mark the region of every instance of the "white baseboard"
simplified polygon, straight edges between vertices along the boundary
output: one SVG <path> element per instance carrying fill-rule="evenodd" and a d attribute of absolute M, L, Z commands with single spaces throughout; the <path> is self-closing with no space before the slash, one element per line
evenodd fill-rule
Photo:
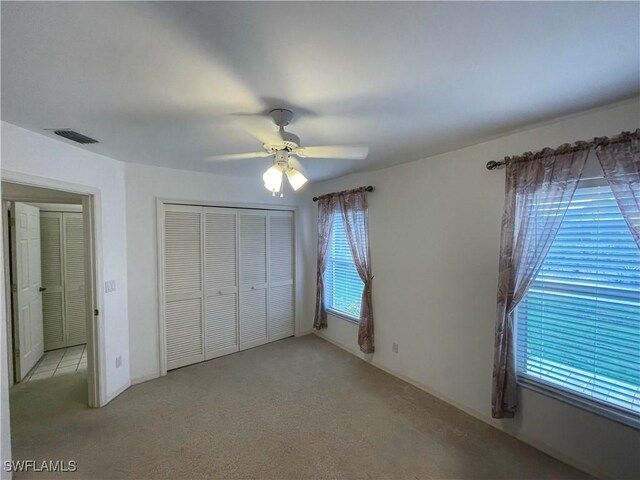
<path fill-rule="evenodd" d="M 597 478 L 607 478 L 600 472 L 596 472 L 590 467 L 574 459 L 567 456 L 558 450 L 521 433 L 511 432 L 502 427 L 501 422 L 451 399 L 440 392 L 434 390 L 420 382 L 404 375 L 378 363 L 374 360 L 366 359 L 360 351 L 329 338 L 321 331 L 313 331 L 314 334 L 334 345 L 350 353 L 373 366 L 390 374 L 443 401 L 485 423 L 537 449 L 558 460 Z"/>
<path fill-rule="evenodd" d="M 296 333 L 295 336 L 296 337 L 300 337 L 308 335 L 313 333 L 314 331 L 313 329 L 309 329 L 304 331 Z"/>

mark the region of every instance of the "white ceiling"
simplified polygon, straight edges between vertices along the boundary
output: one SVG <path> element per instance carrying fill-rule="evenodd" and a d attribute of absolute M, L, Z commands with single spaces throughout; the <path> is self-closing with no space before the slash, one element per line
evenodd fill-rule
<path fill-rule="evenodd" d="M 71 128 L 102 142 L 85 148 L 124 161 L 238 175 L 260 174 L 270 162 L 270 158 L 220 163 L 206 162 L 209 155 L 258 151 L 261 144 L 236 124 L 230 114 L 263 112 L 275 107 L 289 107 L 298 115 L 288 129 L 300 136 L 303 145 L 366 143 L 371 151 L 367 161 L 302 160 L 307 172 L 313 180 L 405 162 L 476 143 L 523 126 L 630 97 L 640 92 L 640 4 L 607 2 L 403 3 L 327 3 L 53 2 L 2 2 L 2 119 L 37 132 L 50 128 Z"/>

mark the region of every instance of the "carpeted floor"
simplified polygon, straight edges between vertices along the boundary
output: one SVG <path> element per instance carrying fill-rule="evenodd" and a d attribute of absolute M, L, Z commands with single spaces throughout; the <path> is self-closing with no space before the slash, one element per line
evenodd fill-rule
<path fill-rule="evenodd" d="M 281 341 L 171 372 L 165 377 L 134 386 L 100 410 L 86 408 L 86 374 L 79 373 L 18 385 L 11 390 L 12 433 L 14 459 L 77 460 L 78 473 L 66 475 L 72 478 L 233 478 L 288 479 L 292 478 L 499 479 L 588 478 L 584 474 L 512 438 L 312 335 Z M 32 473 L 16 475 L 20 479 L 38 475 Z"/>

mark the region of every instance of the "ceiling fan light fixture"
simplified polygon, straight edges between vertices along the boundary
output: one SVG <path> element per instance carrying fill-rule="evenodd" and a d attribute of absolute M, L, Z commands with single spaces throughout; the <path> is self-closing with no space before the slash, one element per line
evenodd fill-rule
<path fill-rule="evenodd" d="M 296 191 L 304 185 L 308 181 L 306 177 L 299 171 L 293 168 L 289 168 L 286 172 L 287 177 L 290 184 L 294 191 Z"/>
<path fill-rule="evenodd" d="M 282 167 L 274 163 L 263 175 L 264 186 L 267 190 L 271 191 L 274 196 L 280 191 L 282 187 L 283 171 Z"/>

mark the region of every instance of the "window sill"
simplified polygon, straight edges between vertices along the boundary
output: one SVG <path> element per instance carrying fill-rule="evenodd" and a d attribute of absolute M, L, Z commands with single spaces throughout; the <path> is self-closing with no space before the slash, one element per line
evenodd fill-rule
<path fill-rule="evenodd" d="M 359 326 L 359 319 L 337 311 L 329 308 L 327 308 L 327 313 L 333 316 L 354 324 Z"/>
<path fill-rule="evenodd" d="M 600 403 L 592 401 L 584 397 L 550 384 L 542 382 L 524 375 L 519 375 L 517 379 L 519 386 L 527 389 L 563 402 L 609 419 L 626 425 L 640 431 L 640 417 L 632 413 L 619 410 L 614 407 L 610 407 Z"/>

